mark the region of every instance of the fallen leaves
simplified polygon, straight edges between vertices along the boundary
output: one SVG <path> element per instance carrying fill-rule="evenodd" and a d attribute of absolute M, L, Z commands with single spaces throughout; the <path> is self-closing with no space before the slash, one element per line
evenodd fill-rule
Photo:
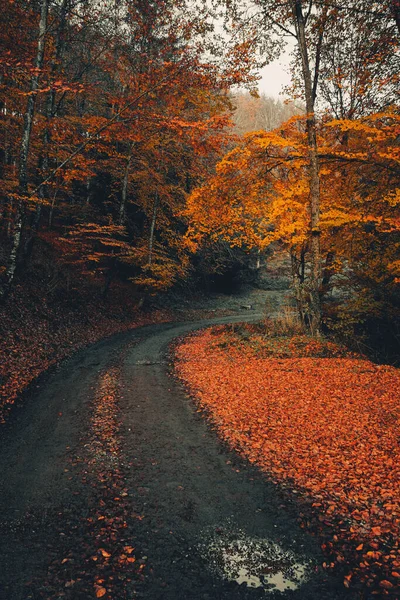
<path fill-rule="evenodd" d="M 70 532 L 68 536 L 63 533 L 59 541 L 60 548 L 52 548 L 53 557 L 45 584 L 42 589 L 42 581 L 34 583 L 39 597 L 47 600 L 85 598 L 97 597 L 123 598 L 132 596 L 134 587 L 143 580 L 146 563 L 143 557 L 135 557 L 135 547 L 131 545 L 133 538 L 132 521 L 137 519 L 132 513 L 132 501 L 128 493 L 126 469 L 123 462 L 120 429 L 120 410 L 119 403 L 122 396 L 120 369 L 117 365 L 134 342 L 130 342 L 115 356 L 115 365 L 101 371 L 97 379 L 88 413 L 88 432 L 84 433 L 77 451 L 71 451 L 69 472 L 74 473 L 73 481 L 81 481 L 82 496 L 70 509 L 71 513 L 62 512 L 56 523 Z"/>
<path fill-rule="evenodd" d="M 399 585 L 396 576 L 400 562 L 399 534 L 400 530 L 400 454 L 398 441 L 400 372 L 392 367 L 379 365 L 357 358 L 315 358 L 311 356 L 291 358 L 261 358 L 253 350 L 247 351 L 245 345 L 219 344 L 225 331 L 215 328 L 185 339 L 176 350 L 177 371 L 207 413 L 221 436 L 231 447 L 270 474 L 271 478 L 302 500 L 302 520 L 306 526 L 317 530 L 323 539 L 323 549 L 329 558 L 327 565 L 347 567 L 346 587 L 357 580 L 385 595 L 390 594 Z"/>

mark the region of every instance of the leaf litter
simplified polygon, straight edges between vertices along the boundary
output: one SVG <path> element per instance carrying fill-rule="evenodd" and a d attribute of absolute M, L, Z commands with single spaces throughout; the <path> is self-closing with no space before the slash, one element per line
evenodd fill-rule
<path fill-rule="evenodd" d="M 324 569 L 342 571 L 344 587 L 359 587 L 374 596 L 397 596 L 400 576 L 400 497 L 399 493 L 400 461 L 398 430 L 400 414 L 400 371 L 394 367 L 376 364 L 321 342 L 277 338 L 268 342 L 266 350 L 259 339 L 244 342 L 227 327 L 215 327 L 186 337 L 176 348 L 176 370 L 223 440 L 252 463 L 258 466 L 278 485 L 297 498 L 302 526 L 319 535 L 325 556 Z"/>

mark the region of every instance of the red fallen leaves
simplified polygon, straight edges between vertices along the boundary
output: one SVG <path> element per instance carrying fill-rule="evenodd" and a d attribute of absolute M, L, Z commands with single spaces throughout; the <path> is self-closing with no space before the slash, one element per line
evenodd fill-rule
<path fill-rule="evenodd" d="M 332 564 L 348 565 L 345 587 L 358 580 L 383 595 L 392 595 L 398 587 L 397 573 L 400 565 L 400 499 L 399 495 L 400 461 L 398 430 L 400 414 L 400 370 L 387 366 L 378 366 L 366 360 L 351 358 L 260 358 L 241 347 L 220 347 L 216 342 L 218 331 L 209 330 L 183 340 L 176 352 L 178 373 L 210 416 L 219 433 L 231 446 L 271 475 L 274 480 L 297 494 L 311 509 L 302 514 L 305 525 L 317 529 L 324 538 L 323 548 Z"/>
<path fill-rule="evenodd" d="M 137 559 L 134 546 L 130 545 L 133 535 L 130 525 L 133 517 L 132 504 L 126 484 L 126 472 L 123 461 L 120 434 L 120 412 L 119 403 L 122 393 L 120 371 L 118 365 L 130 347 L 126 345 L 115 359 L 115 365 L 100 373 L 89 410 L 89 431 L 82 437 L 78 456 L 71 456 L 71 467 L 76 467 L 75 476 L 81 477 L 82 483 L 88 487 L 86 499 L 80 509 L 60 524 L 71 531 L 71 539 L 64 542 L 68 545 L 68 559 L 64 548 L 52 563 L 44 590 L 46 600 L 54 600 L 61 597 L 72 600 L 79 598 L 107 597 L 116 599 L 131 596 L 131 588 L 144 577 L 145 558 Z"/>

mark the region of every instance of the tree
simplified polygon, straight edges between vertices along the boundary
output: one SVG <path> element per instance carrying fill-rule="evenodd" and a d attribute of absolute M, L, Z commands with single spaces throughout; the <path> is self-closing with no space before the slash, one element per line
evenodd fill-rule
<path fill-rule="evenodd" d="M 277 45 L 282 47 L 283 36 L 289 36 L 295 40 L 295 52 L 301 74 L 301 85 L 302 97 L 305 104 L 307 117 L 306 122 L 308 153 L 309 191 L 309 202 L 310 272 L 309 293 L 311 313 L 312 329 L 318 336 L 321 328 L 321 310 L 319 297 L 321 284 L 320 225 L 320 178 L 319 173 L 316 118 L 315 113 L 321 55 L 328 20 L 332 13 L 332 4 L 326 0 L 316 2 L 312 1 L 305 3 L 301 0 L 287 0 L 283 2 L 276 0 L 254 0 L 250 5 L 242 6 L 237 2 L 226 2 L 236 30 L 238 26 L 245 38 L 247 33 L 264 49 L 268 48 L 266 60 L 268 60 L 276 49 Z M 249 9 L 251 14 L 249 19 Z"/>
<path fill-rule="evenodd" d="M 5 285 L 0 287 L 0 298 L 6 294 L 14 278 L 20 244 L 22 229 L 24 208 L 23 203 L 23 197 L 28 193 L 28 177 L 27 170 L 32 128 L 35 111 L 36 96 L 39 88 L 39 76 L 42 68 L 44 56 L 47 27 L 47 20 L 49 4 L 48 0 L 41 0 L 40 9 L 40 15 L 37 38 L 37 50 L 30 85 L 24 117 L 23 128 L 21 139 L 18 175 L 18 193 L 16 201 L 14 228 L 12 236 L 12 242 L 6 272 Z"/>
<path fill-rule="evenodd" d="M 399 100 L 398 75 L 398 34 L 390 11 L 383 3 L 379 6 L 366 0 L 354 0 L 350 3 L 337 4 L 334 13 L 330 15 L 329 26 L 326 30 L 325 39 L 321 52 L 320 65 L 320 106 L 330 112 L 338 119 L 358 118 L 385 108 Z"/>
<path fill-rule="evenodd" d="M 105 289 L 120 272 L 123 279 L 159 289 L 170 286 L 185 271 L 179 267 L 187 262 L 179 248 L 179 237 L 186 227 L 180 215 L 186 193 L 208 173 L 229 137 L 227 133 L 230 103 L 227 91 L 231 83 L 247 77 L 240 60 L 232 66 L 218 56 L 212 61 L 207 54 L 213 45 L 207 9 L 197 11 L 186 0 L 165 0 L 161 1 L 125 0 L 112 7 L 87 0 L 65 0 L 48 5 L 9 0 L 2 16 L 4 45 L 0 94 L 4 147 L 0 157 L 2 173 L 0 204 L 4 218 L 1 230 L 2 266 L 0 273 L 5 289 L 10 287 L 18 266 L 23 274 L 29 271 L 34 240 L 52 247 L 57 256 L 62 255 L 63 269 L 67 263 L 86 273 L 86 281 L 106 280 Z M 16 46 L 8 31 L 16 35 L 19 22 L 21 26 L 21 44 Z M 29 128 L 23 128 L 23 113 L 29 114 Z M 49 27 L 45 27 L 43 16 L 48 13 Z M 37 7 L 43 7 L 41 18 Z"/>
<path fill-rule="evenodd" d="M 397 109 L 354 120 L 330 120 L 318 127 L 318 139 L 321 186 L 321 254 L 323 267 L 320 299 L 324 301 L 333 286 L 342 289 L 341 315 L 353 324 L 370 316 L 381 317 L 385 314 L 394 320 L 399 301 L 399 268 L 400 246 L 398 238 L 400 228 L 399 175 L 399 154 L 397 144 L 399 117 Z M 310 248 L 308 212 L 309 185 L 308 176 L 308 138 L 304 117 L 296 117 L 271 132 L 254 132 L 246 135 L 241 143 L 217 165 L 216 174 L 201 188 L 194 190 L 188 200 L 187 211 L 191 226 L 187 234 L 188 244 L 194 251 L 203 239 L 226 240 L 232 245 L 263 250 L 273 243 L 279 242 L 291 253 L 293 284 L 299 313 L 303 320 L 308 320 L 309 307 L 305 291 L 311 274 L 306 264 Z M 347 138 L 346 150 L 340 142 L 344 134 Z"/>

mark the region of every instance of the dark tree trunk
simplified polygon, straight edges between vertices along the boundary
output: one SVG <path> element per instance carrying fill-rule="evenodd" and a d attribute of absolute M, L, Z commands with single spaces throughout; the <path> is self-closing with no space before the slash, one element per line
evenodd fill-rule
<path fill-rule="evenodd" d="M 41 11 L 39 25 L 37 51 L 35 63 L 36 70 L 31 80 L 30 91 L 28 98 L 24 121 L 21 143 L 19 169 L 19 193 L 21 197 L 16 206 L 11 248 L 6 273 L 6 280 L 0 291 L 0 295 L 4 296 L 8 293 L 9 289 L 12 284 L 16 270 L 22 234 L 24 214 L 24 209 L 23 196 L 27 195 L 28 191 L 28 162 L 30 142 L 35 109 L 36 95 L 39 85 L 39 76 L 43 63 L 45 47 L 45 38 L 47 27 L 47 21 L 49 0 L 42 0 L 41 5 Z"/>
<path fill-rule="evenodd" d="M 49 148 L 51 141 L 51 120 L 54 118 L 56 94 L 55 90 L 51 89 L 47 95 L 46 106 L 46 125 L 43 136 L 43 150 L 39 162 L 40 170 L 44 173 L 45 177 L 48 175 L 49 163 Z M 70 0 L 64 0 L 60 6 L 59 23 L 57 31 L 55 43 L 55 53 L 50 66 L 50 70 L 51 78 L 53 78 L 57 71 L 59 62 L 64 46 L 64 34 L 66 22 L 67 9 Z M 42 205 L 40 201 L 37 205 L 31 225 L 29 236 L 25 244 L 24 257 L 28 257 L 31 253 L 36 234 L 39 228 L 42 210 Z M 46 185 L 41 185 L 38 191 L 39 199 L 44 200 L 48 198 L 48 190 Z"/>
<path fill-rule="evenodd" d="M 118 221 L 119 225 L 123 225 L 126 219 L 126 210 L 128 193 L 129 177 L 129 172 L 132 158 L 133 150 L 134 143 L 132 142 L 129 147 L 129 150 L 124 171 L 122 186 L 121 197 L 121 201 L 119 209 L 119 219 Z"/>
<path fill-rule="evenodd" d="M 320 298 L 321 274 L 320 227 L 320 183 L 317 138 L 315 112 L 314 114 L 317 78 L 317 73 L 312 77 L 305 30 L 305 23 L 301 0 L 293 0 L 293 14 L 300 54 L 301 56 L 307 116 L 306 124 L 309 162 L 310 188 L 310 282 L 309 289 L 312 333 L 319 336 L 321 332 L 321 313 Z"/>
<path fill-rule="evenodd" d="M 153 208 L 153 212 L 150 230 L 149 241 L 149 247 L 148 266 L 151 266 L 153 258 L 154 238 L 155 228 L 157 216 L 157 213 L 159 205 L 159 197 L 158 192 L 155 197 Z"/>

